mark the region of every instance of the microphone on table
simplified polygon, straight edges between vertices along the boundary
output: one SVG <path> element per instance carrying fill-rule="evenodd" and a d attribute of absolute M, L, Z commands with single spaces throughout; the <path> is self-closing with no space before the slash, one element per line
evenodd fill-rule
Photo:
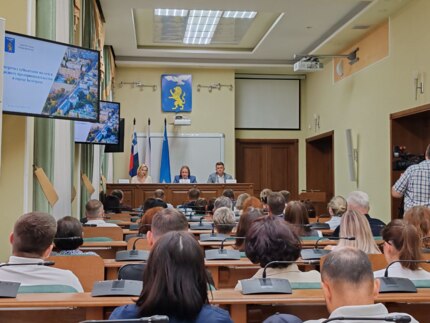
<path fill-rule="evenodd" d="M 211 241 L 220 242 L 227 238 L 228 236 L 224 234 L 215 233 L 215 224 L 212 224 L 212 230 L 210 234 L 200 234 L 200 241 L 204 242 L 207 241 Z"/>
<path fill-rule="evenodd" d="M 430 260 L 397 260 L 390 263 L 386 268 L 384 273 L 384 277 L 377 278 L 381 281 L 379 293 L 401 292 L 405 292 L 416 293 L 417 291 L 415 284 L 411 280 L 407 278 L 395 277 L 388 277 L 389 270 L 388 272 L 389 267 L 395 263 L 430 263 Z"/>
<path fill-rule="evenodd" d="M 231 236 L 232 237 L 227 237 L 222 240 L 220 249 L 210 249 L 205 251 L 205 259 L 208 260 L 240 260 L 240 251 L 238 250 L 230 250 L 224 249 L 224 244 L 227 240 L 238 239 L 243 240 L 247 239 L 245 237 Z"/>
<path fill-rule="evenodd" d="M 149 251 L 145 250 L 136 250 L 136 247 L 137 241 L 142 240 L 147 238 L 145 237 L 139 237 L 133 242 L 132 249 L 133 250 L 125 250 L 119 251 L 116 253 L 115 260 L 118 261 L 147 261 L 149 257 Z"/>
<path fill-rule="evenodd" d="M 311 259 L 317 260 L 331 252 L 329 251 L 331 250 L 319 249 L 318 250 L 318 245 L 320 241 L 325 239 L 330 240 L 348 240 L 352 241 L 356 239 L 355 237 L 338 237 L 330 236 L 328 237 L 321 237 L 317 239 L 313 249 L 302 249 L 301 254 L 301 258 L 304 260 L 313 260 Z"/>
<path fill-rule="evenodd" d="M 242 287 L 242 293 L 246 295 L 249 294 L 269 294 L 273 293 L 284 294 L 292 294 L 292 289 L 290 283 L 288 279 L 282 278 L 266 278 L 266 269 L 274 265 L 283 264 L 314 264 L 315 262 L 311 260 L 308 261 L 272 261 L 266 264 L 263 269 L 262 278 L 256 278 L 240 280 Z"/>
<path fill-rule="evenodd" d="M 353 320 L 360 321 L 383 321 L 401 323 L 407 323 L 411 322 L 411 317 L 407 315 L 391 315 L 393 316 L 379 317 L 350 317 L 344 316 L 334 317 L 323 321 L 322 323 L 327 323 L 333 321 Z"/>
<path fill-rule="evenodd" d="M 214 230 L 212 222 L 202 223 L 202 222 L 204 218 L 205 217 L 201 217 L 198 224 L 190 224 L 190 229 L 193 230 Z"/>

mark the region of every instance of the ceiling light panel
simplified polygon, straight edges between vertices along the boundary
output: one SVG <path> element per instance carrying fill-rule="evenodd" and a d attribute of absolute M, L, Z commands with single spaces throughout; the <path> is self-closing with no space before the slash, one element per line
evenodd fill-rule
<path fill-rule="evenodd" d="M 222 11 L 214 10 L 190 10 L 188 18 L 187 25 L 183 41 L 186 44 L 207 44 L 211 43 L 212 38 L 220 19 L 222 15 Z"/>
<path fill-rule="evenodd" d="M 224 11 L 223 16 L 223 18 L 245 19 L 252 19 L 256 16 L 257 12 L 253 11 Z"/>
<path fill-rule="evenodd" d="M 155 9 L 154 11 L 154 15 L 157 16 L 169 16 L 182 17 L 186 17 L 188 14 L 188 10 L 178 9 Z"/>

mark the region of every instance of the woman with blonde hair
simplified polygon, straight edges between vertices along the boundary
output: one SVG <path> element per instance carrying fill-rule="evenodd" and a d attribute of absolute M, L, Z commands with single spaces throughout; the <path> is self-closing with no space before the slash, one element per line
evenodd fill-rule
<path fill-rule="evenodd" d="M 345 247 L 343 246 L 353 247 L 357 248 L 368 254 L 380 254 L 381 252 L 373 237 L 371 229 L 369 223 L 365 217 L 365 216 L 356 211 L 352 210 L 348 210 L 341 218 L 340 231 L 339 237 L 354 237 L 356 240 L 347 240 L 343 239 L 339 240 L 337 247 Z M 336 247 L 332 248 L 335 249 Z"/>
<path fill-rule="evenodd" d="M 347 208 L 347 201 L 341 196 L 334 196 L 330 201 L 327 206 L 328 211 L 331 216 L 330 220 L 326 222 L 330 227 L 331 231 L 337 228 L 340 224 L 341 220 L 341 216 L 346 212 Z"/>
<path fill-rule="evenodd" d="M 147 165 L 146 164 L 142 164 L 138 167 L 137 171 L 137 175 L 133 177 L 132 176 L 131 183 L 141 184 L 146 183 L 152 183 L 152 179 L 150 175 L 149 177 L 149 169 Z"/>

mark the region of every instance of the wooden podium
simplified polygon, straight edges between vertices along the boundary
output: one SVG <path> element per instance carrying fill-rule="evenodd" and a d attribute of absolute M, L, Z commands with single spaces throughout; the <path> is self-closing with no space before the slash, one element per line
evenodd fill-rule
<path fill-rule="evenodd" d="M 253 184 L 249 183 L 221 184 L 156 184 L 107 184 L 107 194 L 111 194 L 112 190 L 119 189 L 124 192 L 124 204 L 129 205 L 134 208 L 140 207 L 146 199 L 153 197 L 155 189 L 164 189 L 165 197 L 166 202 L 170 203 L 174 206 L 180 205 L 184 202 L 188 200 L 187 194 L 190 188 L 198 188 L 201 192 L 201 196 L 207 199 L 219 197 L 225 189 L 232 189 L 235 194 L 235 198 L 242 193 L 247 193 L 253 196 Z"/>

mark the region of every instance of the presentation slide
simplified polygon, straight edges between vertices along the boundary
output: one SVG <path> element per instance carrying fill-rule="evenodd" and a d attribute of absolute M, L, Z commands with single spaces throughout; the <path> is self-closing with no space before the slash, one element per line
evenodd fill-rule
<path fill-rule="evenodd" d="M 120 104 L 115 102 L 110 102 L 100 101 L 100 118 L 99 123 L 94 123 L 78 121 L 75 122 L 75 142 L 82 143 L 105 144 L 119 144 L 119 131 L 120 109 Z"/>
<path fill-rule="evenodd" d="M 6 32 L 5 41 L 4 78 L 4 112 L 28 115 L 78 119 L 96 121 L 98 116 L 99 84 L 99 52 L 67 45 Z"/>

